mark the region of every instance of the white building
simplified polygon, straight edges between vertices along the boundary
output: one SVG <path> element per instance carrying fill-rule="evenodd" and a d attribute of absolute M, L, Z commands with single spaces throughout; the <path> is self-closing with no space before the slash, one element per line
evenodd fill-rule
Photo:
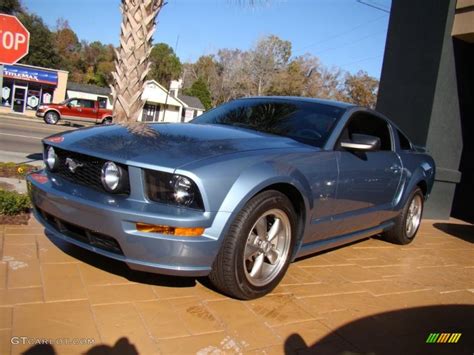
<path fill-rule="evenodd" d="M 171 95 L 169 93 L 164 87 L 154 80 L 150 80 L 145 83 L 145 88 L 142 95 L 142 99 L 145 103 L 142 112 L 139 116 L 141 121 L 152 122 L 181 122 L 182 113 L 184 105 L 182 101 L 178 100 Z"/>
<path fill-rule="evenodd" d="M 170 94 L 174 97 L 183 102 L 182 122 L 187 122 L 196 117 L 202 114 L 205 110 L 205 109 L 199 98 L 191 96 L 184 95 L 178 92 L 182 89 L 182 78 L 177 81 L 175 80 L 171 81 L 170 90 Z"/>

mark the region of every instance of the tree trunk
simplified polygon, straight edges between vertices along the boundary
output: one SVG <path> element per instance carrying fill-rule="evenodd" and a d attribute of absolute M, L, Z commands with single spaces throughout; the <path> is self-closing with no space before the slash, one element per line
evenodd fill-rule
<path fill-rule="evenodd" d="M 163 0 L 122 0 L 121 10 L 122 14 L 120 45 L 116 51 L 115 70 L 112 74 L 113 78 L 112 92 L 113 98 L 113 120 L 117 123 L 132 123 L 137 121 L 141 110 L 144 104 L 141 99 L 141 97 L 148 72 L 150 68 L 149 58 L 152 48 L 152 36 L 155 30 L 155 20 L 164 3 Z"/>

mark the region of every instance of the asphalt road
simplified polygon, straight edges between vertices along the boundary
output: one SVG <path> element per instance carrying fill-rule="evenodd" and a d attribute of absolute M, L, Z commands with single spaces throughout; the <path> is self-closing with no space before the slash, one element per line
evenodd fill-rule
<path fill-rule="evenodd" d="M 42 148 L 41 139 L 55 133 L 70 130 L 78 128 L 64 125 L 48 125 L 38 119 L 16 118 L 11 118 L 0 116 L 0 161 L 7 162 L 9 161 L 17 163 L 24 162 L 32 162 L 41 163 L 42 157 Z"/>

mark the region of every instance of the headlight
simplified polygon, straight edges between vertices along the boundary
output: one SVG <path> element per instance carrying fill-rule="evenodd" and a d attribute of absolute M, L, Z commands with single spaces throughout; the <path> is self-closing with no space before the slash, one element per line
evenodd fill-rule
<path fill-rule="evenodd" d="M 128 175 L 124 172 L 122 167 L 118 165 L 113 162 L 107 161 L 103 166 L 101 172 L 101 180 L 104 187 L 107 191 L 114 193 L 123 192 L 124 187 L 128 185 Z"/>
<path fill-rule="evenodd" d="M 175 175 L 162 172 L 147 170 L 145 174 L 146 188 L 147 194 L 150 200 L 163 203 L 203 210 L 204 208 L 201 195 L 195 183 L 190 178 L 180 175 Z"/>
<path fill-rule="evenodd" d="M 57 168 L 58 162 L 58 158 L 53 147 L 49 146 L 48 146 L 45 151 L 44 157 L 44 161 L 49 170 L 53 171 Z"/>

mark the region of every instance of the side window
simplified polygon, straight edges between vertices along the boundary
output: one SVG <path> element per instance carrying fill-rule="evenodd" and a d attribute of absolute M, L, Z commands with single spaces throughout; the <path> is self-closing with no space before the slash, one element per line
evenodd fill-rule
<path fill-rule="evenodd" d="M 397 133 L 399 141 L 400 147 L 403 150 L 411 150 L 412 148 L 411 144 L 409 140 L 402 132 L 397 129 Z"/>
<path fill-rule="evenodd" d="M 69 105 L 72 107 L 80 107 L 79 103 L 77 99 L 72 99 L 74 100 L 69 101 Z"/>
<path fill-rule="evenodd" d="M 97 100 L 98 100 L 99 104 L 99 108 L 106 109 L 107 107 L 107 98 L 105 97 L 101 97 L 99 96 Z"/>
<path fill-rule="evenodd" d="M 82 99 L 80 101 L 80 106 L 84 108 L 94 108 L 94 101 Z"/>
<path fill-rule="evenodd" d="M 352 138 L 352 134 L 364 134 L 374 136 L 379 138 L 381 142 L 381 146 L 380 150 L 388 151 L 392 149 L 390 132 L 387 124 L 384 120 L 372 115 L 363 113 L 358 113 L 350 119 L 349 123 L 346 127 L 342 135 L 343 138 Z"/>

